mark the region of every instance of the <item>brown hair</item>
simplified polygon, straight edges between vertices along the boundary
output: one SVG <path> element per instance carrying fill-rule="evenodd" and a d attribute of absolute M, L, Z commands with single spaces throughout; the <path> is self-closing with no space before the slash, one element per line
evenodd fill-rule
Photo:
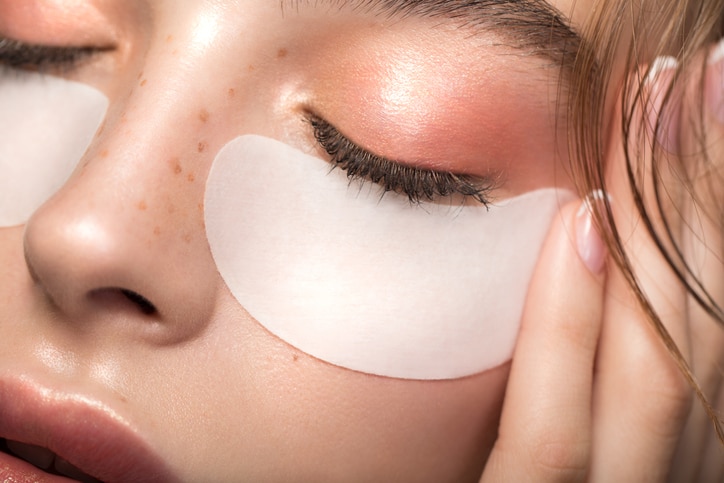
<path fill-rule="evenodd" d="M 583 28 L 584 42 L 574 63 L 568 108 L 571 130 L 570 145 L 573 172 L 583 193 L 605 188 L 607 126 L 604 115 L 617 99 L 621 100 L 623 146 L 630 189 L 641 220 L 663 256 L 688 293 L 690 299 L 700 306 L 716 324 L 724 329 L 724 310 L 709 289 L 695 273 L 669 223 L 676 210 L 664 209 L 661 195 L 668 190 L 660 174 L 665 166 L 684 174 L 675 180 L 692 205 L 715 223 L 720 233 L 724 234 L 724 182 L 721 178 L 722 160 L 714 160 L 709 155 L 704 127 L 704 74 L 708 48 L 724 34 L 724 0 L 642 0 L 635 2 L 624 0 L 602 0 L 595 3 L 594 12 Z M 700 149 L 688 155 L 681 153 L 671 156 L 657 144 L 655 135 L 646 135 L 641 114 L 652 101 L 641 86 L 655 58 L 663 55 L 674 56 L 679 62 L 672 84 L 664 95 L 664 106 L 674 105 L 681 90 L 676 87 L 698 82 L 697 95 L 686 97 L 688 113 L 693 105 L 697 114 L 680 120 L 678 136 L 696 140 Z M 595 216 L 610 250 L 611 258 L 621 270 L 655 330 L 703 405 L 716 430 L 719 440 L 724 444 L 722 421 L 702 390 L 689 363 L 677 346 L 642 289 L 622 239 L 613 222 L 610 203 L 605 200 Z M 649 143 L 652 170 L 637 170 L 641 143 Z M 644 203 L 643 187 L 646 182 L 654 190 L 656 206 Z M 614 70 L 614 60 L 625 54 L 626 62 L 621 73 Z M 659 115 L 652 129 L 655 133 L 665 128 L 666 120 Z M 621 83 L 624 94 L 621 99 L 611 87 Z M 706 173 L 707 182 L 702 184 L 701 173 Z M 652 220 L 664 221 L 657 225 Z"/>

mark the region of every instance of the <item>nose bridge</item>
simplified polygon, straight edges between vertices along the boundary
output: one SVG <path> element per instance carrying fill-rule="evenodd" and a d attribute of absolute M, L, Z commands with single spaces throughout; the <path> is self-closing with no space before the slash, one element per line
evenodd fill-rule
<path fill-rule="evenodd" d="M 28 222 L 25 233 L 25 254 L 30 271 L 58 309 L 77 321 L 109 320 L 109 314 L 117 314 L 124 326 L 147 327 L 150 320 L 162 330 L 134 332 L 153 335 L 166 342 L 187 338 L 200 330 L 212 307 L 218 279 L 206 242 L 203 223 L 204 182 L 213 157 L 225 134 L 215 118 L 213 94 L 205 96 L 201 85 L 188 75 L 188 63 L 180 61 L 175 69 L 149 56 L 142 74 L 121 101 L 116 101 L 93 145 L 72 177 Z"/>

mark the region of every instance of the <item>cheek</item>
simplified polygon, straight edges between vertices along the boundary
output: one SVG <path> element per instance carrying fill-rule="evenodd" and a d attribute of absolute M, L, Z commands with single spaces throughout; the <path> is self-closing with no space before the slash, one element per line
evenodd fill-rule
<path fill-rule="evenodd" d="M 203 349 L 208 358 L 189 355 L 185 360 L 199 361 L 195 369 L 211 375 L 187 385 L 180 399 L 194 405 L 174 414 L 214 414 L 200 422 L 176 419 L 183 432 L 197 425 L 197 430 L 188 436 L 196 443 L 190 446 L 185 438 L 168 453 L 186 464 L 196 462 L 184 474 L 198 476 L 198 482 L 209 477 L 209 461 L 219 462 L 213 466 L 216 481 L 347 481 L 350 475 L 366 475 L 366 481 L 389 481 L 391 475 L 398 475 L 399 481 L 477 481 L 495 436 L 509 364 L 468 378 L 446 381 L 409 381 L 372 376 L 334 367 L 297 351 L 249 320 L 230 301 L 222 322 L 214 323 L 207 340 L 214 350 Z M 185 374 L 176 372 L 175 379 L 183 382 Z M 218 367 L 224 367 L 223 376 L 215 377 Z M 173 431 L 173 440 L 178 441 L 179 432 Z"/>
<path fill-rule="evenodd" d="M 0 227 L 24 224 L 31 214 L 57 190 L 68 178 L 90 143 L 104 116 L 108 105 L 108 99 L 98 91 L 85 85 L 35 73 L 13 70 L 0 67 L 0 144 Z"/>
<path fill-rule="evenodd" d="M 315 461 L 325 458 L 344 468 L 333 480 L 340 481 L 348 474 L 368 474 L 383 481 L 392 474 L 405 475 L 404 481 L 473 481 L 470 472 L 479 474 L 494 441 L 508 365 L 473 377 L 452 381 L 405 381 L 374 377 L 330 367 L 310 371 L 314 376 L 306 381 L 315 391 L 295 409 L 279 408 L 286 426 L 304 421 L 308 423 L 293 436 L 297 451 L 313 442 L 305 451 Z M 322 365 L 313 360 L 311 364 Z M 315 437 L 306 439 L 311 433 Z"/>

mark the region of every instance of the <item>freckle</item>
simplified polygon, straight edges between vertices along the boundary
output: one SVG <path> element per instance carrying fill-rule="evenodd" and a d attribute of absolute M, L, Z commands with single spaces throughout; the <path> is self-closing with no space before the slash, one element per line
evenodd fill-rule
<path fill-rule="evenodd" d="M 199 153 L 203 153 L 206 149 L 208 147 L 208 143 L 203 141 L 202 141 L 198 143 L 197 150 Z"/>
<path fill-rule="evenodd" d="M 155 236 L 159 236 L 161 234 L 161 230 L 159 226 L 156 226 L 153 232 Z"/>
<path fill-rule="evenodd" d="M 277 54 L 277 58 L 281 59 L 285 58 L 288 54 L 288 50 L 286 48 L 282 48 L 278 50 Z"/>
<path fill-rule="evenodd" d="M 236 93 L 234 88 L 229 88 L 227 94 L 228 97 L 230 98 L 234 98 Z"/>
<path fill-rule="evenodd" d="M 197 206 L 197 209 L 202 212 L 203 212 L 204 208 L 204 207 L 203 203 L 199 203 Z"/>
<path fill-rule="evenodd" d="M 167 43 L 171 43 L 169 42 L 173 41 L 173 35 L 168 35 L 165 40 Z"/>
<path fill-rule="evenodd" d="M 147 210 L 147 205 L 145 201 L 140 201 L 137 206 L 139 210 L 143 211 Z"/>
<path fill-rule="evenodd" d="M 207 110 L 203 109 L 202 109 L 199 113 L 198 117 L 201 122 L 206 123 L 208 120 L 210 116 L 209 112 Z"/>
<path fill-rule="evenodd" d="M 146 85 L 147 83 L 147 79 L 144 79 L 140 81 L 139 85 L 142 87 Z"/>
<path fill-rule="evenodd" d="M 296 362 L 299 360 L 299 355 L 297 354 L 293 354 L 293 361 Z"/>
<path fill-rule="evenodd" d="M 107 158 L 109 155 L 109 151 L 107 148 L 100 153 L 100 157 L 103 158 Z"/>
<path fill-rule="evenodd" d="M 249 64 L 247 68 L 247 69 L 249 72 L 253 72 L 255 70 L 255 66 L 253 64 Z"/>
<path fill-rule="evenodd" d="M 190 243 L 192 241 L 192 237 L 191 234 L 186 234 L 185 236 L 184 234 L 183 241 L 186 243 Z"/>
<path fill-rule="evenodd" d="M 195 175 L 192 173 L 190 173 L 189 175 L 188 173 L 187 180 L 190 182 L 194 182 L 195 180 Z"/>
<path fill-rule="evenodd" d="M 178 157 L 176 157 L 169 160 L 169 164 L 170 164 L 174 173 L 178 175 L 182 172 L 182 168 Z"/>
<path fill-rule="evenodd" d="M 138 75 L 137 79 L 139 80 L 143 77 L 144 73 L 144 71 L 141 71 Z"/>

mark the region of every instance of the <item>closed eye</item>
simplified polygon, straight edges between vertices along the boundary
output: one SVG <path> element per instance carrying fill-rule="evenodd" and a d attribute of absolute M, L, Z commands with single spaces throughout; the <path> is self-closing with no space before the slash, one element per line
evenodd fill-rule
<path fill-rule="evenodd" d="M 86 47 L 49 46 L 29 44 L 11 39 L 0 37 L 0 63 L 13 68 L 21 68 L 41 71 L 54 70 L 71 70 L 98 52 L 109 50 L 104 48 Z"/>
<path fill-rule="evenodd" d="M 349 180 L 371 181 L 382 187 L 384 193 L 393 192 L 407 196 L 410 202 L 416 204 L 426 201 L 437 201 L 460 194 L 465 202 L 469 199 L 488 207 L 492 200 L 490 195 L 492 191 L 499 187 L 496 178 L 480 178 L 468 175 L 458 174 L 445 171 L 429 170 L 403 164 L 375 155 L 353 143 L 329 123 L 317 115 L 309 114 L 307 120 L 313 129 L 315 139 L 328 155 L 333 168 L 338 168 L 345 171 Z"/>

